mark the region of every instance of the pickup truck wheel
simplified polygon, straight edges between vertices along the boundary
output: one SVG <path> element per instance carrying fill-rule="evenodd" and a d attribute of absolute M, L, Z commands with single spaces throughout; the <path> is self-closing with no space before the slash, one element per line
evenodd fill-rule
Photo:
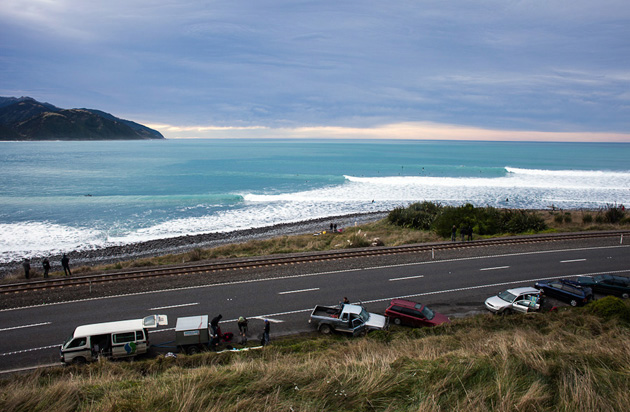
<path fill-rule="evenodd" d="M 326 324 L 322 324 L 319 329 L 320 333 L 327 335 L 332 333 L 332 328 L 328 325 Z"/>
<path fill-rule="evenodd" d="M 630 294 L 626 293 L 623 293 L 622 296 L 623 299 L 628 299 L 630 296 Z"/>
<path fill-rule="evenodd" d="M 393 321 L 395 325 L 401 325 L 402 322 L 400 318 L 394 318 Z"/>
<path fill-rule="evenodd" d="M 570 305 L 573 307 L 577 306 L 577 300 L 573 299 L 570 301 Z"/>

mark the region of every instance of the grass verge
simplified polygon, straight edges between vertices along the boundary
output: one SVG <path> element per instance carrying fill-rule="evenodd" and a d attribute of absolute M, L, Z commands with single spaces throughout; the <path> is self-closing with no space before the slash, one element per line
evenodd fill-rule
<path fill-rule="evenodd" d="M 630 331 L 627 318 L 628 302 L 623 302 L 620 317 L 609 311 L 605 317 L 589 307 L 567 309 L 552 313 L 500 317 L 486 314 L 455 321 L 449 325 L 430 329 L 397 328 L 354 339 L 339 336 L 293 337 L 277 341 L 260 351 L 215 353 L 128 362 L 100 362 L 81 367 L 43 369 L 0 381 L 0 410 L 7 411 L 235 411 L 432 411 L 455 410 L 478 411 L 613 411 L 626 410 L 630 400 Z M 618 307 L 619 299 L 609 298 L 611 307 Z"/>

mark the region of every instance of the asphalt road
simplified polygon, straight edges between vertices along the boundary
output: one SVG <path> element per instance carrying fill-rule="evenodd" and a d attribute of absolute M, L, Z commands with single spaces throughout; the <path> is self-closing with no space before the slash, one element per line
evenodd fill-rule
<path fill-rule="evenodd" d="M 274 336 L 312 331 L 308 321 L 310 311 L 316 304 L 335 305 L 346 296 L 353 302 L 361 301 L 369 311 L 383 313 L 389 301 L 394 298 L 405 297 L 425 303 L 433 309 L 454 318 L 485 312 L 483 303 L 486 298 L 510 287 L 531 286 L 538 280 L 606 273 L 630 276 L 630 245 L 574 248 L 561 250 L 545 250 L 544 242 L 538 251 L 412 263 L 316 273 L 306 273 L 278 278 L 209 285 L 115 297 L 100 298 L 27 308 L 0 310 L 0 372 L 59 362 L 59 346 L 73 331 L 75 327 L 84 324 L 139 318 L 156 313 L 169 315 L 169 326 L 151 332 L 151 344 L 168 346 L 174 338 L 174 328 L 177 317 L 207 314 L 211 318 L 219 314 L 223 314 L 222 331 L 237 332 L 236 319 L 242 315 L 250 319 L 250 331 L 254 338 L 262 331 L 263 319 L 270 319 L 272 342 Z"/>

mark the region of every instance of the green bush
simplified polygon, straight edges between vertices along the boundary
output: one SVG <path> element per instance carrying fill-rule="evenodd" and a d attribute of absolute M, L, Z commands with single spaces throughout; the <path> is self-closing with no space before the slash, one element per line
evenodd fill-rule
<path fill-rule="evenodd" d="M 612 296 L 607 296 L 607 297 L 597 300 L 589 304 L 587 307 L 591 312 L 606 319 L 614 318 L 618 318 L 627 322 L 630 322 L 630 307 L 620 298 Z"/>
<path fill-rule="evenodd" d="M 570 212 L 565 212 L 565 213 L 563 218 L 565 223 L 571 223 L 572 221 L 572 216 Z"/>
<path fill-rule="evenodd" d="M 562 214 L 556 214 L 554 217 L 554 221 L 559 224 L 562 224 L 564 220 L 564 218 Z"/>
<path fill-rule="evenodd" d="M 582 216 L 582 222 L 586 224 L 589 224 L 593 222 L 593 217 L 591 214 L 587 213 Z"/>
<path fill-rule="evenodd" d="M 425 201 L 425 202 L 412 204 L 406 208 L 399 207 L 391 211 L 388 216 L 388 221 L 393 224 L 404 227 L 422 230 L 429 230 L 431 227 L 435 219 L 442 210 L 442 206 L 435 203 Z"/>
<path fill-rule="evenodd" d="M 617 223 L 621 221 L 625 215 L 625 207 L 622 205 L 617 206 L 608 204 L 607 209 L 604 214 L 605 218 L 608 223 Z"/>

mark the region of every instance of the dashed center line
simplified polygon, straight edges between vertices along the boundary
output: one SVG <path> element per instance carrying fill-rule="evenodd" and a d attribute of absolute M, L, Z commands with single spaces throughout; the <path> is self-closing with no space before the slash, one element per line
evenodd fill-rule
<path fill-rule="evenodd" d="M 559 262 L 561 263 L 569 263 L 585 261 L 588 259 L 574 259 L 572 260 L 565 260 Z"/>
<path fill-rule="evenodd" d="M 45 322 L 41 323 L 33 324 L 19 326 L 4 328 L 0 329 L 0 332 L 12 330 L 25 328 L 32 327 L 42 326 L 51 324 L 51 322 Z"/>
<path fill-rule="evenodd" d="M 406 280 L 411 279 L 422 278 L 425 276 L 423 275 L 418 275 L 414 276 L 410 276 L 406 277 L 394 278 L 389 279 L 389 281 L 393 281 Z"/>
<path fill-rule="evenodd" d="M 290 291 L 278 292 L 278 294 L 282 295 L 286 294 L 299 293 L 305 292 L 314 291 L 320 290 L 320 288 L 311 288 L 307 289 L 303 289 Z"/>
<path fill-rule="evenodd" d="M 510 267 L 511 266 L 500 266 L 498 267 L 482 268 L 478 270 L 483 271 L 495 270 L 506 269 Z"/>
<path fill-rule="evenodd" d="M 166 309 L 173 308 L 177 308 L 189 306 L 194 306 L 200 304 L 198 303 L 188 303 L 186 304 L 172 305 L 168 306 L 158 307 L 148 309 L 149 311 Z"/>

